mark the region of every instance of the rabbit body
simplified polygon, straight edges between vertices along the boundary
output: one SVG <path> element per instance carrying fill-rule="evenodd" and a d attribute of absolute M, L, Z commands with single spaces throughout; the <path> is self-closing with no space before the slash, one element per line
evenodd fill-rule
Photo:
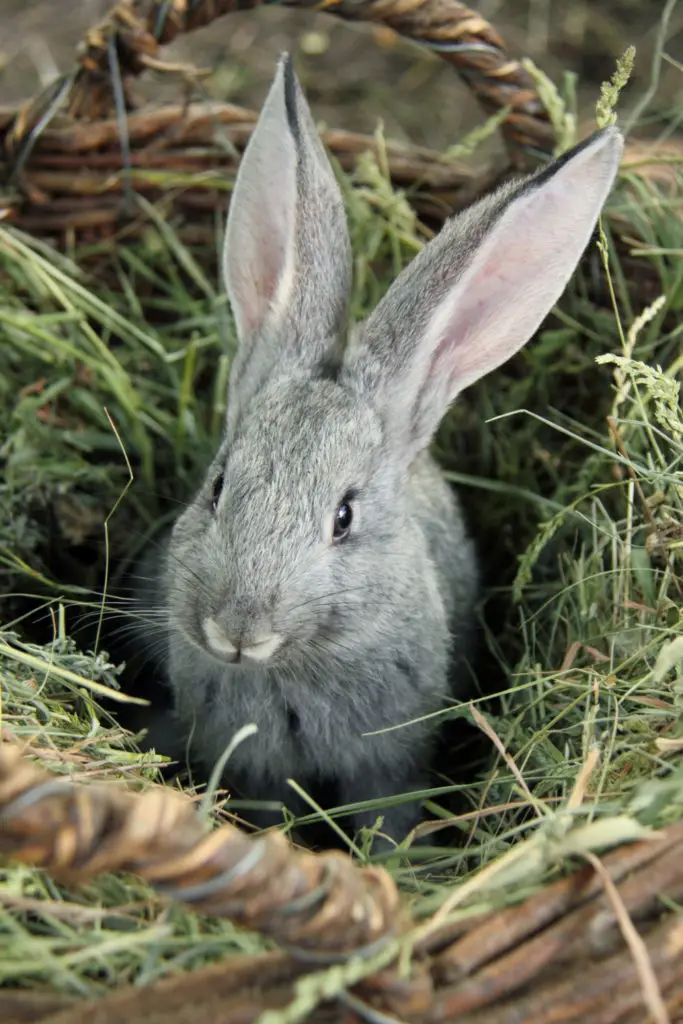
<path fill-rule="evenodd" d="M 209 768 L 215 764 L 242 727 L 254 723 L 259 729 L 230 752 L 226 778 L 249 799 L 290 801 L 289 777 L 305 788 L 321 780 L 334 781 L 341 804 L 377 800 L 388 836 L 399 840 L 417 819 L 418 801 L 390 800 L 425 787 L 439 710 L 465 694 L 465 659 L 477 590 L 477 565 L 458 502 L 427 451 L 441 418 L 459 392 L 507 359 L 527 341 L 560 295 L 584 250 L 618 168 L 622 138 L 614 128 L 598 134 L 539 174 L 507 185 L 450 221 L 404 270 L 372 314 L 346 338 L 351 256 L 343 200 L 288 58 L 284 58 L 242 161 L 231 204 L 225 247 L 225 277 L 239 341 L 231 372 L 225 438 L 196 497 L 174 524 L 158 584 L 168 623 L 167 671 L 178 721 Z M 379 810 L 354 815 L 354 825 L 373 823 Z"/>
<path fill-rule="evenodd" d="M 230 754 L 227 775 L 232 784 L 253 799 L 293 801 L 285 781 L 290 776 L 307 789 L 319 780 L 334 780 L 343 804 L 404 793 L 425 786 L 435 722 L 410 722 L 443 706 L 449 691 L 449 661 L 468 635 L 476 587 L 476 559 L 455 496 L 429 454 L 421 453 L 408 468 L 393 464 L 385 445 L 380 418 L 337 382 L 279 379 L 265 388 L 232 453 L 222 449 L 215 464 L 230 475 L 233 460 L 251 483 L 225 510 L 225 522 L 212 532 L 208 504 L 199 540 L 196 506 L 177 521 L 168 557 L 168 589 L 172 619 L 181 623 L 199 607 L 225 605 L 224 580 L 248 581 L 248 587 L 233 592 L 228 615 L 231 620 L 253 615 L 250 605 L 276 604 L 274 628 L 287 633 L 291 650 L 283 653 L 281 663 L 224 665 L 187 640 L 184 629 L 170 631 L 170 674 L 179 719 L 193 725 L 193 747 L 212 765 L 241 726 L 254 722 L 259 730 Z M 355 481 L 363 540 L 342 561 L 334 550 L 320 553 L 311 541 L 330 501 L 334 504 L 338 479 Z M 418 813 L 412 801 L 382 810 L 385 830 L 396 837 L 406 833 Z M 372 823 L 379 811 L 356 817 L 356 825 Z M 239 489 L 225 483 L 231 497 Z"/>

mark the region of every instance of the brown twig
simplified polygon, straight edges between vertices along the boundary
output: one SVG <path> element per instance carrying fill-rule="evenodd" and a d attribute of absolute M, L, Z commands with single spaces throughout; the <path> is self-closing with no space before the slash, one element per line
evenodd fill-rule
<path fill-rule="evenodd" d="M 59 120 L 43 131 L 16 181 L 22 188 L 0 196 L 0 210 L 23 229 L 61 244 L 66 232 L 111 234 L 124 225 L 127 229 L 135 224 L 135 214 L 125 208 L 124 190 L 131 187 L 154 203 L 166 198 L 181 233 L 189 231 L 198 243 L 215 244 L 215 215 L 225 212 L 239 160 L 252 131 L 256 114 L 229 104 L 193 104 L 186 107 L 175 105 L 137 112 L 127 118 L 128 157 L 122 158 L 120 121 L 111 118 L 91 124 Z M 410 188 L 414 208 L 440 220 L 493 186 L 498 177 L 489 170 L 474 172 L 462 162 L 446 160 L 433 150 L 388 142 L 382 147 L 394 187 Z M 376 139 L 357 133 L 334 130 L 323 133 L 323 140 L 345 171 L 353 171 L 360 153 L 379 153 Z M 0 127 L 0 182 L 10 178 L 27 136 L 17 137 Z"/>
<path fill-rule="evenodd" d="M 601 880 L 613 908 L 623 936 L 630 950 L 643 992 L 644 1002 L 656 1024 L 672 1024 L 664 1002 L 653 966 L 647 952 L 647 947 L 638 932 L 618 891 L 611 878 L 598 857 L 588 851 L 585 856 Z"/>

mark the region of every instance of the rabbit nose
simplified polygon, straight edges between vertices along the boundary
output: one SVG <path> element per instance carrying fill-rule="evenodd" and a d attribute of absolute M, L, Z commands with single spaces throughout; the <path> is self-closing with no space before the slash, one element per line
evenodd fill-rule
<path fill-rule="evenodd" d="M 236 663 L 240 661 L 242 657 L 259 662 L 267 661 L 280 646 L 283 640 L 282 635 L 271 632 L 265 632 L 258 634 L 242 635 L 238 637 L 228 635 L 221 625 L 209 617 L 203 622 L 203 630 L 208 645 L 212 652 L 220 655 L 230 661 Z"/>

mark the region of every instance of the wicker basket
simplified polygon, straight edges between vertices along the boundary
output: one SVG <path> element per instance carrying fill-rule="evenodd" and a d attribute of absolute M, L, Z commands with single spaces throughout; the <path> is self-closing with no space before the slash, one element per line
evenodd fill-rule
<path fill-rule="evenodd" d="M 76 67 L 31 101 L 12 109 L 0 108 L 0 218 L 57 245 L 130 238 L 144 230 L 147 216 L 141 205 L 130 201 L 133 191 L 155 203 L 164 197 L 166 213 L 184 244 L 215 246 L 216 215 L 225 213 L 239 159 L 257 119 L 257 113 L 228 103 L 183 103 L 138 107 L 133 97 L 133 80 L 150 66 L 172 78 L 182 72 L 161 60 L 160 50 L 179 35 L 202 27 L 224 14 L 257 6 L 259 0 L 119 0 L 105 20 L 86 34 Z M 512 170 L 531 170 L 552 153 L 555 142 L 553 131 L 533 80 L 518 61 L 507 56 L 503 40 L 485 18 L 454 0 L 286 0 L 286 6 L 325 11 L 347 20 L 372 22 L 422 45 L 453 65 L 487 116 L 505 113 L 499 129 L 509 159 L 483 171 L 424 147 L 387 142 L 386 155 L 393 184 L 409 189 L 409 199 L 418 214 L 432 226 L 489 190 Z M 624 164 L 646 178 L 667 173 L 662 163 L 682 152 L 676 140 L 662 146 L 641 142 L 628 144 Z M 342 130 L 325 131 L 324 142 L 346 171 L 354 169 L 359 153 L 378 150 L 375 138 Z M 618 234 L 633 227 L 616 223 Z M 169 173 L 165 183 L 160 180 L 159 169 Z M 646 287 L 642 300 L 652 299 Z"/>
<path fill-rule="evenodd" d="M 210 171 L 224 183 L 234 177 L 236 165 L 256 120 L 256 113 L 230 104 L 180 104 L 135 110 L 131 87 L 133 79 L 152 63 L 157 71 L 164 68 L 158 51 L 180 33 L 191 31 L 230 11 L 257 5 L 233 0 L 201 0 L 180 3 L 167 0 L 121 0 L 103 23 L 90 31 L 82 47 L 77 68 L 36 99 L 17 110 L 0 110 L 0 213 L 29 232 L 58 241 L 65 239 L 87 240 L 142 227 L 140 209 L 127 202 L 127 187 L 156 201 L 163 191 L 154 172 L 161 169 L 186 175 Z M 384 0 L 342 0 L 313 5 L 303 0 L 289 0 L 288 7 L 322 8 L 344 19 L 381 23 L 431 49 L 454 66 L 488 114 L 508 109 L 501 128 L 511 165 L 522 168 L 532 165 L 553 147 L 553 133 L 532 81 L 518 62 L 507 57 L 502 40 L 487 21 L 455 0 L 389 3 Z M 418 185 L 414 202 L 421 212 L 439 220 L 487 189 L 504 166 L 491 175 L 476 175 L 464 164 L 446 160 L 430 149 L 389 143 L 388 156 L 391 175 L 397 186 Z M 199 178 L 187 187 L 167 186 L 180 237 L 189 244 L 214 239 L 216 210 L 226 206 L 226 190 Z M 323 139 L 345 169 L 352 169 L 359 153 L 377 146 L 373 139 L 349 132 L 329 131 Z"/>
<path fill-rule="evenodd" d="M 45 868 L 63 881 L 81 883 L 101 872 L 135 872 L 168 896 L 207 914 L 225 916 L 274 938 L 283 949 L 281 953 L 237 957 L 142 988 L 123 988 L 94 1003 L 0 988 L 0 1019 L 6 1024 L 39 1021 L 43 1024 L 122 1024 L 128 1022 L 238 1024 L 257 1021 L 265 1009 L 284 1008 L 293 1000 L 298 977 L 357 958 L 356 985 L 348 984 L 306 1019 L 317 1021 L 486 1024 L 643 1024 L 646 1019 L 675 1022 L 683 1020 L 683 946 L 680 919 L 670 908 L 683 897 L 683 825 L 672 826 L 653 839 L 623 846 L 513 906 L 453 924 L 436 916 L 426 922 L 411 922 L 408 906 L 402 906 L 391 877 L 381 868 L 360 868 L 342 853 L 314 854 L 292 848 L 278 831 L 254 839 L 227 824 L 207 835 L 196 819 L 193 801 L 168 788 L 154 787 L 138 796 L 118 786 L 74 784 L 36 768 L 14 744 L 0 744 L 0 854 Z M 410 937 L 412 948 L 410 973 L 398 969 L 397 942 Z M 644 996 L 650 984 L 649 1008 L 663 1011 L 655 1018 L 647 1018 Z"/>
<path fill-rule="evenodd" d="M 683 897 L 683 826 L 673 826 L 654 841 L 627 845 L 510 908 L 458 924 L 413 922 L 389 875 L 378 868 L 361 869 L 340 853 L 319 855 L 293 850 L 279 834 L 255 840 L 226 825 L 207 837 L 196 822 L 192 802 L 169 790 L 155 789 L 139 796 L 119 787 L 82 786 L 43 774 L 10 743 L 0 743 L 0 854 L 44 867 L 63 880 L 77 883 L 104 871 L 134 871 L 170 897 L 206 913 L 227 916 L 274 938 L 283 952 L 234 959 L 144 988 L 124 988 L 95 1005 L 0 988 L 0 1019 L 7 1024 L 35 1021 L 52 1024 L 209 1021 L 213 1024 L 255 1021 L 264 1009 L 284 1007 L 292 1000 L 296 979 L 327 965 L 372 957 L 373 971 L 314 1010 L 311 1020 L 438 1022 L 466 1024 L 572 1024 L 642 1024 L 648 980 L 641 963 L 656 974 L 661 1004 L 648 1004 L 659 1020 L 683 1021 L 683 943 L 679 918 L 664 909 Z M 255 113 L 226 103 L 134 109 L 130 82 L 149 65 L 161 68 L 160 47 L 230 11 L 257 5 L 254 0 L 123 0 L 88 34 L 75 71 L 21 109 L 0 111 L 0 218 L 59 244 L 135 234 L 145 225 L 141 211 L 127 202 L 128 187 L 154 201 L 164 195 L 154 170 L 207 171 L 230 181 L 256 119 Z M 413 200 L 420 213 L 438 219 L 470 201 L 511 168 L 530 168 L 553 150 L 554 136 L 533 82 L 486 20 L 454 0 L 291 0 L 287 5 L 326 10 L 344 19 L 378 22 L 426 46 L 454 65 L 487 114 L 507 108 L 500 128 L 510 161 L 484 178 L 423 148 L 388 145 L 390 172 L 397 185 L 420 184 Z M 167 198 L 182 237 L 197 244 L 214 239 L 216 210 L 226 203 L 226 192 L 199 177 L 188 186 L 168 186 Z M 351 169 L 359 153 L 376 145 L 371 137 L 331 130 L 323 139 L 344 167 Z M 410 974 L 397 969 L 394 941 L 415 932 Z M 622 908 L 638 923 L 639 934 L 623 929 Z M 640 144 L 635 156 L 643 172 L 649 150 Z M 216 126 L 234 149 L 216 143 Z"/>

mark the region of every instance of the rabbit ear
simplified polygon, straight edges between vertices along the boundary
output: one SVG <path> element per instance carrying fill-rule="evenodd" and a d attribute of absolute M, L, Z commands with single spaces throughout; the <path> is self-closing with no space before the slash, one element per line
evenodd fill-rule
<path fill-rule="evenodd" d="M 345 322 L 351 273 L 351 258 L 343 199 L 288 55 L 282 55 L 267 99 L 240 165 L 230 207 L 224 250 L 224 278 L 237 327 L 239 350 L 231 380 L 242 402 L 245 392 L 252 394 L 275 362 L 283 358 L 299 358 L 311 365 L 325 359 Z"/>
<path fill-rule="evenodd" d="M 409 455 L 428 444 L 449 404 L 465 388 L 506 361 L 528 341 L 562 294 L 590 238 L 619 167 L 623 141 L 617 129 L 611 127 L 591 137 L 541 173 L 521 182 L 511 183 L 449 222 L 405 269 L 367 321 L 347 355 L 344 376 L 363 391 L 370 391 L 390 424 L 391 434 L 408 444 Z"/>

